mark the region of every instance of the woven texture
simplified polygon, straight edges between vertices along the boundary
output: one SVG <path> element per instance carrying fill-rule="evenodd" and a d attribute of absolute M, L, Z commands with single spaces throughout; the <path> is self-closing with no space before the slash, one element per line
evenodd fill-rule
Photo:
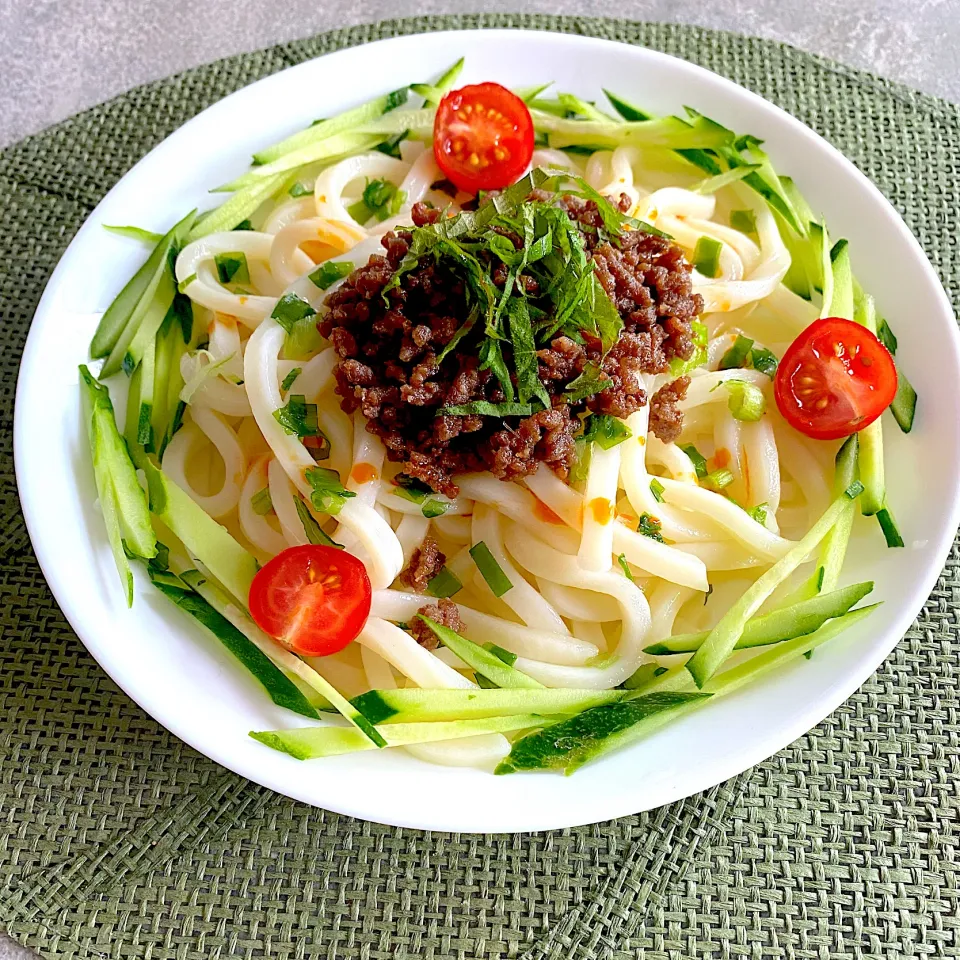
<path fill-rule="evenodd" d="M 828 720 L 772 759 L 712 791 L 656 811 L 590 827 L 525 836 L 461 836 L 388 828 L 310 808 L 243 781 L 177 741 L 116 689 L 70 630 L 39 573 L 20 514 L 13 475 L 11 432 L 15 375 L 30 320 L 52 269 L 86 215 L 137 159 L 199 110 L 245 84 L 321 53 L 389 36 L 460 26 L 543 28 L 606 37 L 666 50 L 723 74 L 785 108 L 832 141 L 879 185 L 919 238 L 957 307 L 960 303 L 960 252 L 953 220 L 960 205 L 960 118 L 956 107 L 780 45 L 687 27 L 539 16 L 472 16 L 407 20 L 350 29 L 222 61 L 130 92 L 0 153 L 0 897 L 0 924 L 46 957 L 248 958 L 261 957 L 579 960 L 700 957 L 704 958 L 960 957 L 960 719 L 958 715 L 960 558 L 956 548 L 920 619 L 875 676 Z"/>

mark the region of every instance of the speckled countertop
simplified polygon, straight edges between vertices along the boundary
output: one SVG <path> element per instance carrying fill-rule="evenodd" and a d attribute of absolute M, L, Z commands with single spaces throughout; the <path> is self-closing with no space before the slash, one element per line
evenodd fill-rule
<path fill-rule="evenodd" d="M 201 3 L 178 0 L 156 3 L 115 0 L 0 0 L 0 147 L 139 84 L 232 54 L 252 50 L 342 26 L 404 16 L 461 12 L 532 12 L 684 22 L 771 38 L 889 77 L 933 94 L 960 101 L 960 0 L 808 0 L 800 4 L 777 0 L 593 0 L 352 0 L 347 11 L 338 0 L 285 0 L 284 4 L 258 0 L 205 0 Z M 0 933 L 0 960 L 25 960 L 36 957 Z"/>

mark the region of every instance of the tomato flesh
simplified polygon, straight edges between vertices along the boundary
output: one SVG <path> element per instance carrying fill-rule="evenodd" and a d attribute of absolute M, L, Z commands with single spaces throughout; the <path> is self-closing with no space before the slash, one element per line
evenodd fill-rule
<path fill-rule="evenodd" d="M 809 325 L 788 348 L 778 366 L 775 378 L 775 398 L 781 414 L 789 424 L 810 438 L 828 440 L 849 436 L 875 421 L 894 399 L 897 387 L 896 369 L 892 357 L 877 337 L 862 325 L 842 318 L 822 318 Z"/>
<path fill-rule="evenodd" d="M 499 84 L 487 82 L 450 91 L 439 103 L 434 124 L 434 152 L 438 165 L 445 175 L 455 186 L 469 193 L 502 188 L 514 183 L 525 171 L 532 157 L 534 144 L 534 129 L 529 110 L 523 100 Z"/>
<path fill-rule="evenodd" d="M 363 562 L 345 551 L 323 545 L 305 545 L 287 548 L 268 562 L 254 577 L 249 594 L 249 609 L 254 620 L 263 630 L 293 652 L 308 656 L 324 656 L 341 650 L 357 637 L 368 617 L 371 605 L 371 586 Z"/>

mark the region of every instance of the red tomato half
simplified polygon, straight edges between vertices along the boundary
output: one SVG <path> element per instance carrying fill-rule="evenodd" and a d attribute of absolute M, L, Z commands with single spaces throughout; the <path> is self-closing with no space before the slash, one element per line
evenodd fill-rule
<path fill-rule="evenodd" d="M 368 616 L 371 605 L 371 585 L 362 562 L 344 550 L 318 545 L 303 545 L 285 549 L 265 565 L 254 577 L 249 594 L 249 609 L 254 620 L 265 632 L 296 653 L 309 656 L 322 656 L 340 651 L 358 636 Z"/>
<path fill-rule="evenodd" d="M 521 99 L 499 84 L 488 82 L 452 90 L 440 102 L 434 122 L 434 151 L 437 162 L 446 177 L 459 188 L 469 193 L 502 188 L 514 183 L 524 172 L 531 160 L 534 144 L 534 129 L 529 110 Z"/>
<path fill-rule="evenodd" d="M 786 421 L 797 430 L 814 439 L 830 440 L 847 436 L 862 429 L 878 418 L 893 400 L 897 389 L 897 377 L 894 362 L 888 351 L 874 335 L 862 325 L 842 318 L 818 319 L 804 330 L 786 351 L 778 366 L 775 379 L 775 395 L 778 408 Z"/>

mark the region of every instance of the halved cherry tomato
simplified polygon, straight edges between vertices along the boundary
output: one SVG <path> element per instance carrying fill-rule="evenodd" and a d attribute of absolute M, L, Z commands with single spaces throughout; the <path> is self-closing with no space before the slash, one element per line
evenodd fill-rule
<path fill-rule="evenodd" d="M 446 177 L 459 188 L 469 193 L 502 188 L 514 183 L 524 172 L 531 159 L 534 145 L 534 129 L 529 110 L 521 99 L 499 84 L 487 82 L 450 91 L 439 103 L 434 124 L 434 151 L 438 165 Z"/>
<path fill-rule="evenodd" d="M 357 637 L 369 615 L 371 604 L 371 586 L 363 562 L 345 551 L 323 545 L 303 545 L 285 549 L 266 564 L 254 577 L 249 594 L 249 609 L 254 620 L 265 632 L 296 653 L 309 656 L 324 656 L 341 650 Z"/>
<path fill-rule="evenodd" d="M 778 366 L 775 378 L 775 396 L 778 407 L 786 422 L 810 438 L 828 440 L 844 437 L 862 429 L 878 418 L 894 399 L 897 387 L 896 369 L 892 357 L 880 341 L 863 325 L 841 318 L 824 318 L 816 321 L 806 328 L 788 348 Z"/>

